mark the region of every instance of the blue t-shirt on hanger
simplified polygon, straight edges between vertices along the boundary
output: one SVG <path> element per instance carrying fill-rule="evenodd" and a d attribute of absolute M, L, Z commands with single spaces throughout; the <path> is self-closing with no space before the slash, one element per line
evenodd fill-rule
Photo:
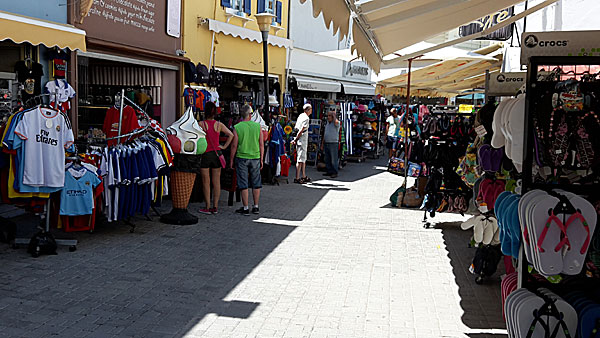
<path fill-rule="evenodd" d="M 60 215 L 71 216 L 89 215 L 92 214 L 94 207 L 94 193 L 93 189 L 98 186 L 101 182 L 97 175 L 84 168 L 85 172 L 81 177 L 75 178 L 69 170 L 66 170 L 65 175 L 65 184 L 63 189 L 61 192 Z"/>

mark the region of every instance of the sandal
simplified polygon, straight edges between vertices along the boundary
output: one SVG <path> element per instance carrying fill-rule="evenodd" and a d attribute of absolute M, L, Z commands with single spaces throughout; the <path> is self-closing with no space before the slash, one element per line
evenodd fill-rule
<path fill-rule="evenodd" d="M 310 178 L 306 176 L 307 177 L 304 177 L 301 179 L 303 183 L 310 183 L 312 182 Z"/>
<path fill-rule="evenodd" d="M 294 183 L 299 184 L 303 184 L 304 182 L 302 178 L 298 179 L 294 179 Z"/>

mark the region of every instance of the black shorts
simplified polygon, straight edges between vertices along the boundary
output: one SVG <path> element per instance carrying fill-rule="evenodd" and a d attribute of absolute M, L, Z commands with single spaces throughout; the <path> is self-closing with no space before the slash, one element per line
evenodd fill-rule
<path fill-rule="evenodd" d="M 176 154 L 173 161 L 173 171 L 175 171 L 200 174 L 201 164 L 204 155 L 196 155 L 180 154 Z"/>
<path fill-rule="evenodd" d="M 398 138 L 396 137 L 387 136 L 387 139 L 386 148 L 391 150 L 392 149 L 396 150 L 396 145 Z"/>
<path fill-rule="evenodd" d="M 211 152 L 207 152 L 202 155 L 201 168 L 205 168 L 203 169 L 210 168 L 222 168 L 221 163 L 216 152 L 214 151 L 209 151 Z"/>

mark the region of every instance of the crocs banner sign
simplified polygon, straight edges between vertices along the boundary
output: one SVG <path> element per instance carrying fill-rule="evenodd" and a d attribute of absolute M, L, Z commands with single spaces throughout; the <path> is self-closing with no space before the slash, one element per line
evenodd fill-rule
<path fill-rule="evenodd" d="M 521 59 L 521 64 L 527 64 L 530 56 L 600 56 L 600 38 L 597 31 L 562 31 L 560 32 L 542 32 L 524 33 L 522 36 Z"/>
<path fill-rule="evenodd" d="M 493 96 L 512 96 L 516 94 L 522 85 L 526 83 L 526 72 L 503 72 L 501 73 L 496 73 L 490 74 L 488 89 L 488 95 Z"/>

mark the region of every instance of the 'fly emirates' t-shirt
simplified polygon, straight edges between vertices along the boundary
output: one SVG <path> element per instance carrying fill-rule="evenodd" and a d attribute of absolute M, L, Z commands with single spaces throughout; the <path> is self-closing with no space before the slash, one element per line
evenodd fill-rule
<path fill-rule="evenodd" d="M 15 129 L 15 134 L 25 141 L 25 156 L 23 164 L 24 168 L 23 183 L 27 185 L 39 187 L 64 187 L 65 170 L 64 168 L 65 158 L 65 149 L 69 148 L 74 142 L 74 138 L 70 122 L 64 114 L 51 109 L 43 108 L 37 108 L 25 112 L 24 116 Z"/>

